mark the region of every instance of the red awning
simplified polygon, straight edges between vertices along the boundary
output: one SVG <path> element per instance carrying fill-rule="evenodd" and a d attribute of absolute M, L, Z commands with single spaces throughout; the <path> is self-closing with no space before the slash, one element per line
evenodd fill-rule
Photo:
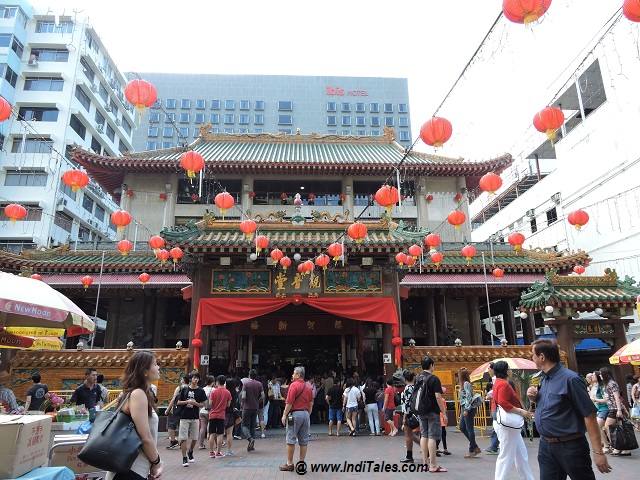
<path fill-rule="evenodd" d="M 406 274 L 400 283 L 400 287 L 419 288 L 438 288 L 444 286 L 477 287 L 485 285 L 485 275 L 481 273 L 430 273 L 428 274 Z M 504 277 L 500 278 L 496 278 L 490 274 L 486 274 L 486 283 L 490 286 L 502 286 L 525 287 L 531 286 L 536 281 L 544 281 L 545 277 L 544 274 L 516 273 L 505 273 Z"/>
<path fill-rule="evenodd" d="M 155 273 L 151 273 L 149 281 L 145 284 L 145 288 L 154 288 L 173 287 L 180 288 L 191 285 L 191 281 L 185 274 Z M 139 279 L 139 274 L 121 273 L 106 273 L 102 275 L 101 284 L 102 287 L 141 287 L 142 285 Z M 80 280 L 83 276 L 79 274 L 42 274 L 42 281 L 53 287 L 78 287 L 82 286 Z M 94 281 L 92 287 L 96 287 L 99 280 L 99 274 L 93 274 Z"/>

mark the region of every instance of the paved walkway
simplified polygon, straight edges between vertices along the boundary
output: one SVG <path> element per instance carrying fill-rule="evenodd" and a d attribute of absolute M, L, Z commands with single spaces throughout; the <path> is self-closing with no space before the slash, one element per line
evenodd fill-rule
<path fill-rule="evenodd" d="M 301 477 L 293 472 L 278 472 L 278 467 L 285 459 L 284 430 L 267 431 L 267 439 L 256 439 L 256 450 L 250 453 L 246 451 L 247 441 L 234 439 L 234 457 L 210 459 L 207 450 L 195 450 L 195 462 L 187 468 L 181 466 L 181 455 L 179 451 L 167 451 L 164 447 L 168 443 L 164 435 L 159 442 L 165 467 L 163 478 L 170 480 L 185 478 L 196 480 L 212 479 L 239 480 L 295 479 Z M 400 468 L 399 460 L 404 457 L 404 439 L 400 437 L 371 437 L 364 434 L 356 438 L 344 437 L 328 437 L 324 428 L 312 426 L 313 440 L 310 444 L 307 458 L 309 470 L 311 463 L 320 462 L 336 463 L 370 461 L 396 464 Z M 496 456 L 483 455 L 474 459 L 463 459 L 467 444 L 462 434 L 450 427 L 447 436 L 449 450 L 454 454 L 438 459 L 450 471 L 441 477 L 453 480 L 493 480 Z M 614 470 L 610 475 L 596 474 L 597 479 L 622 480 L 638 480 L 640 467 L 640 450 L 634 452 L 632 457 L 623 458 L 609 457 Z M 362 478 L 389 479 L 416 479 L 429 473 L 313 473 L 309 471 L 303 478 L 324 479 Z M 538 441 L 526 442 L 534 475 L 538 479 L 537 453 Z M 487 438 L 477 438 L 482 449 L 489 443 Z M 415 448 L 414 457 L 419 458 L 419 449 Z M 519 479 L 514 471 L 513 479 Z"/>

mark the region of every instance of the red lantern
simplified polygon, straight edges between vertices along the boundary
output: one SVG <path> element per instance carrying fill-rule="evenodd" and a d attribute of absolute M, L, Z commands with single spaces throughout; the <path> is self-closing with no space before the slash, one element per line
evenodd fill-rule
<path fill-rule="evenodd" d="M 573 267 L 573 272 L 579 275 L 582 275 L 585 271 L 586 270 L 584 266 L 582 265 L 577 265 Z"/>
<path fill-rule="evenodd" d="M 330 261 L 330 257 L 329 256 L 324 254 L 320 254 L 315 260 L 315 265 L 323 269 L 325 271 Z"/>
<path fill-rule="evenodd" d="M 368 231 L 367 227 L 364 223 L 360 222 L 355 222 L 348 227 L 347 231 L 347 235 L 353 240 L 357 243 L 361 243 L 366 236 Z"/>
<path fill-rule="evenodd" d="M 623 6 L 623 13 L 627 19 L 633 22 L 640 22 L 640 0 L 625 0 Z M 1 114 L 0 116 L 0 122 L 2 119 Z M 0 109 L 1 112 L 1 106 Z"/>
<path fill-rule="evenodd" d="M 271 251 L 270 256 L 272 260 L 276 263 L 278 263 L 284 256 L 284 254 L 280 249 L 276 248 Z"/>
<path fill-rule="evenodd" d="M 378 204 L 386 209 L 388 215 L 391 215 L 391 210 L 399 200 L 399 194 L 398 190 L 394 187 L 389 185 L 384 185 L 378 189 L 374 196 L 375 200 Z"/>
<path fill-rule="evenodd" d="M 250 241 L 253 237 L 254 234 L 257 229 L 257 225 L 255 221 L 249 219 L 241 222 L 240 223 L 240 229 L 243 233 L 246 239 Z"/>
<path fill-rule="evenodd" d="M 170 257 L 170 253 L 165 249 L 161 249 L 157 252 L 156 256 L 161 262 L 163 264 L 167 262 Z"/>
<path fill-rule="evenodd" d="M 569 214 L 567 218 L 569 223 L 573 226 L 578 230 L 579 230 L 588 223 L 589 219 L 588 213 L 583 210 L 579 209 L 574 211 Z"/>
<path fill-rule="evenodd" d="M 126 256 L 131 251 L 133 247 L 133 243 L 126 239 L 122 239 L 124 240 L 120 240 L 117 244 L 117 248 L 119 252 L 120 252 L 122 256 Z"/>
<path fill-rule="evenodd" d="M 468 265 L 471 263 L 472 259 L 476 254 L 477 253 L 477 249 L 472 245 L 466 245 L 461 249 L 461 253 L 463 257 L 464 256 L 466 260 Z"/>
<path fill-rule="evenodd" d="M 391 342 L 394 347 L 398 347 L 402 345 L 403 341 L 401 337 L 396 336 L 392 338 Z"/>
<path fill-rule="evenodd" d="M 93 281 L 93 277 L 86 275 L 81 278 L 81 282 L 84 287 L 85 291 L 86 290 L 92 285 Z"/>
<path fill-rule="evenodd" d="M 216 195 L 214 201 L 216 205 L 220 210 L 223 220 L 226 211 L 231 208 L 235 205 L 235 201 L 232 195 L 225 191 L 220 193 Z"/>
<path fill-rule="evenodd" d="M 504 277 L 504 270 L 500 268 L 494 268 L 492 272 L 493 276 L 496 278 L 500 278 Z"/>
<path fill-rule="evenodd" d="M 396 254 L 395 259 L 399 266 L 401 267 L 407 263 L 408 257 L 404 252 L 398 252 L 400 253 Z"/>
<path fill-rule="evenodd" d="M 537 21 L 540 17 L 544 15 L 549 8 L 552 0 L 503 0 L 503 12 L 506 18 L 515 23 L 524 24 L 526 25 L 533 22 Z"/>
<path fill-rule="evenodd" d="M 436 251 L 435 250 L 441 243 L 441 238 L 439 234 L 435 233 L 430 233 L 425 237 L 424 241 L 425 245 L 429 247 L 431 252 L 432 251 Z"/>
<path fill-rule="evenodd" d="M 330 244 L 327 250 L 328 255 L 336 262 L 340 260 L 340 259 L 343 254 L 343 245 L 340 243 L 335 242 L 331 244 Z"/>
<path fill-rule="evenodd" d="M 153 106 L 157 100 L 157 90 L 150 82 L 140 79 L 135 79 L 130 81 L 129 81 L 125 88 L 124 94 L 128 102 L 132 104 L 140 113 L 146 108 Z"/>
<path fill-rule="evenodd" d="M 433 201 L 434 197 L 432 194 L 427 194 L 425 197 L 425 198 L 428 204 L 429 203 L 432 201 Z"/>
<path fill-rule="evenodd" d="M 452 125 L 447 119 L 440 117 L 433 117 L 422 125 L 420 132 L 420 136 L 425 144 L 438 148 L 440 147 L 449 140 L 452 134 Z"/>
<path fill-rule="evenodd" d="M 191 342 L 191 346 L 195 347 L 196 348 L 201 348 L 203 344 L 202 340 L 199 338 L 194 338 Z"/>
<path fill-rule="evenodd" d="M 157 255 L 159 250 L 165 247 L 165 241 L 162 237 L 158 235 L 153 235 L 149 240 L 149 245 L 153 250 L 157 257 Z"/>
<path fill-rule="evenodd" d="M 171 257 L 174 264 L 181 260 L 183 256 L 184 255 L 182 250 L 178 247 L 173 247 L 169 252 Z"/>
<path fill-rule="evenodd" d="M 406 265 L 409 267 L 410 267 L 414 266 L 416 262 L 416 258 L 410 255 L 407 255 Z"/>
<path fill-rule="evenodd" d="M 561 109 L 556 107 L 546 107 L 534 116 L 533 123 L 536 129 L 540 132 L 546 134 L 548 139 L 552 142 L 556 139 L 556 131 L 563 125 L 565 118 Z"/>
<path fill-rule="evenodd" d="M 62 179 L 63 183 L 71 188 L 73 192 L 75 192 L 85 187 L 89 184 L 89 178 L 87 174 L 83 170 L 76 169 L 67 171 L 62 175 Z"/>
<path fill-rule="evenodd" d="M 10 219 L 13 224 L 16 220 L 20 220 L 24 219 L 27 215 L 27 211 L 25 207 L 19 204 L 9 204 L 4 207 L 4 212 L 6 216 Z"/>
<path fill-rule="evenodd" d="M 518 252 L 522 250 L 522 246 L 525 240 L 525 236 L 522 233 L 518 232 L 513 232 L 508 236 L 508 240 L 509 244 L 513 246 L 515 251 Z"/>
<path fill-rule="evenodd" d="M 117 210 L 111 213 L 111 222 L 117 227 L 117 231 L 120 232 L 128 225 L 129 225 L 132 219 L 131 215 L 127 211 L 123 210 Z"/>
<path fill-rule="evenodd" d="M 195 178 L 196 174 L 202 170 L 205 165 L 204 158 L 200 154 L 192 150 L 187 152 L 183 153 L 180 159 L 180 165 L 187 173 L 187 178 Z"/>
<path fill-rule="evenodd" d="M 284 256 L 279 260 L 279 264 L 282 266 L 283 270 L 287 270 L 287 268 L 291 265 L 292 261 L 291 260 L 288 256 Z"/>
<path fill-rule="evenodd" d="M 12 110 L 12 106 L 4 97 L 0 96 L 0 122 L 2 122 L 6 120 L 10 117 Z"/>
<path fill-rule="evenodd" d="M 409 254 L 415 259 L 416 259 L 422 255 L 423 251 L 422 247 L 416 244 L 410 246 L 408 250 Z"/>
<path fill-rule="evenodd" d="M 314 261 L 308 260 L 302 263 L 303 271 L 305 273 L 309 273 L 313 271 L 315 267 Z"/>
<path fill-rule="evenodd" d="M 301 263 L 297 265 L 297 272 L 301 274 L 304 274 L 304 267 L 303 263 Z"/>
<path fill-rule="evenodd" d="M 448 215 L 447 219 L 449 224 L 453 225 L 455 229 L 460 229 L 461 225 L 465 223 L 466 219 L 466 216 L 462 211 L 458 210 L 454 210 Z"/>
<path fill-rule="evenodd" d="M 31 275 L 30 278 L 35 280 L 42 281 L 42 276 L 36 273 L 35 273 Z"/>
<path fill-rule="evenodd" d="M 479 186 L 481 190 L 489 193 L 490 194 L 494 194 L 502 185 L 502 180 L 500 176 L 492 172 L 490 172 L 481 177 L 479 182 Z"/>
<path fill-rule="evenodd" d="M 438 269 L 444 258 L 444 255 L 440 252 L 436 251 L 432 253 L 431 252 L 430 257 L 432 261 L 436 266 Z"/>
<path fill-rule="evenodd" d="M 262 250 L 267 248 L 269 245 L 269 239 L 267 236 L 263 235 L 258 235 L 260 236 L 257 236 L 255 241 L 256 247 L 256 253 L 259 254 Z"/>
<path fill-rule="evenodd" d="M 144 287 L 144 286 L 150 279 L 151 278 L 149 274 L 145 272 L 139 275 L 139 280 L 143 285 L 143 289 Z"/>

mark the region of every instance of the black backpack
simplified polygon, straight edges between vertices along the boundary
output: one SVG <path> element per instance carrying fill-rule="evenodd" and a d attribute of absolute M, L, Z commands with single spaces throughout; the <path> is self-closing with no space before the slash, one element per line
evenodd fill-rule
<path fill-rule="evenodd" d="M 417 415 L 425 415 L 430 412 L 434 412 L 433 403 L 429 394 L 429 380 L 432 375 L 427 373 L 421 375 L 419 380 L 416 384 L 412 393 L 410 403 L 410 412 Z"/>

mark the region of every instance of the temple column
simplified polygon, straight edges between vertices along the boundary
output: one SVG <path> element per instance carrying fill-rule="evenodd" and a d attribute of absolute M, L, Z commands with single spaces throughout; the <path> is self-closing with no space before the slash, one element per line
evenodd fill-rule
<path fill-rule="evenodd" d="M 104 348 L 110 349 L 119 348 L 116 343 L 118 335 L 117 331 L 120 325 L 119 319 L 120 315 L 120 309 L 122 302 L 117 299 L 109 299 L 109 306 L 108 310 L 110 313 L 105 334 Z"/>
<path fill-rule="evenodd" d="M 163 297 L 157 298 L 160 290 L 155 290 L 156 301 L 155 316 L 152 325 L 153 332 L 152 345 L 153 348 L 164 348 L 165 346 L 163 337 L 163 333 L 166 328 L 166 317 L 168 297 Z"/>
<path fill-rule="evenodd" d="M 429 216 L 428 207 L 428 203 L 426 200 L 427 191 L 426 186 L 426 177 L 420 177 L 417 182 L 415 195 L 414 199 L 417 209 L 417 226 L 420 228 L 428 228 Z"/>
<path fill-rule="evenodd" d="M 349 221 L 355 219 L 354 204 L 353 179 L 353 177 L 344 177 L 342 180 L 342 189 L 341 193 L 344 193 L 346 196 L 342 206 L 343 208 L 343 212 L 349 210 Z"/>
<path fill-rule="evenodd" d="M 427 344 L 434 346 L 438 344 L 437 341 L 438 338 L 435 314 L 435 306 L 434 297 L 431 293 L 424 298 L 425 315 L 425 319 L 427 327 Z"/>
<path fill-rule="evenodd" d="M 612 349 L 612 353 L 616 352 L 628 343 L 626 337 L 625 326 L 622 320 L 617 316 L 609 316 L 610 319 L 616 321 L 613 325 L 614 333 L 614 344 Z M 631 365 L 623 364 L 616 368 L 612 369 L 616 380 L 620 386 L 626 385 L 626 375 L 634 373 Z M 626 400 L 626 394 L 622 395 Z"/>
<path fill-rule="evenodd" d="M 505 337 L 509 345 L 517 345 L 517 341 L 515 325 L 514 307 L 511 299 L 502 299 L 502 304 L 503 308 L 502 310 L 504 326 L 504 331 Z"/>
<path fill-rule="evenodd" d="M 254 189 L 254 180 L 252 176 L 242 176 L 241 200 L 240 198 L 242 210 L 246 212 L 252 210 L 253 202 L 252 197 L 251 199 L 250 194 Z"/>
<path fill-rule="evenodd" d="M 536 338 L 535 325 L 535 318 L 533 313 L 529 313 L 526 319 L 522 319 L 523 330 L 524 342 L 526 344 L 530 344 L 534 342 Z"/>
<path fill-rule="evenodd" d="M 446 296 L 442 293 L 440 293 L 435 296 L 435 315 L 436 323 L 437 341 L 437 345 L 442 346 L 446 346 L 448 342 L 448 327 L 446 305 Z"/>
<path fill-rule="evenodd" d="M 386 373 L 388 376 L 400 366 L 395 365 L 394 350 L 392 343 L 392 326 L 389 324 L 383 324 L 383 353 L 387 353 L 391 354 L 392 363 L 390 364 L 391 372 L 386 369 L 389 364 L 385 364 L 382 366 L 387 370 Z"/>
<path fill-rule="evenodd" d="M 478 296 L 469 296 L 466 298 L 467 302 L 467 311 L 469 324 L 470 340 L 470 345 L 482 345 L 481 321 L 479 307 Z"/>

